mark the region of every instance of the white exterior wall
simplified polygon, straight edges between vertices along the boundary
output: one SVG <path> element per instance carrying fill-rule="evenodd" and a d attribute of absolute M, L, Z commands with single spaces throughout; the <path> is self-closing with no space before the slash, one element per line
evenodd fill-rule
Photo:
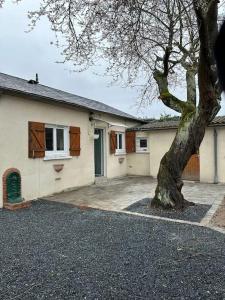
<path fill-rule="evenodd" d="M 202 182 L 206 182 L 213 183 L 214 181 L 215 170 L 214 143 L 214 128 L 207 128 L 206 133 L 200 148 L 200 179 Z M 216 127 L 217 133 L 217 145 L 218 167 L 218 181 L 221 183 L 225 183 L 225 129 L 224 127 L 218 128 L 220 127 Z"/>
<path fill-rule="evenodd" d="M 22 197 L 26 200 L 34 199 L 72 188 L 86 185 L 94 183 L 95 178 L 94 171 L 94 140 L 93 136 L 94 130 L 94 124 L 89 121 L 89 112 L 83 111 L 60 105 L 45 103 L 39 101 L 29 100 L 17 97 L 3 95 L 0 98 L 0 130 L 1 134 L 0 145 L 1 156 L 0 165 L 0 208 L 2 205 L 3 194 L 2 181 L 2 177 L 5 171 L 10 168 L 16 168 L 21 172 L 22 184 Z M 44 161 L 43 158 L 39 159 L 32 159 L 28 158 L 28 121 L 41 122 L 49 124 L 80 127 L 81 131 L 81 155 L 65 160 L 56 160 Z M 105 146 L 106 164 L 106 176 L 111 177 L 122 176 L 127 174 L 126 155 L 123 163 L 119 165 L 118 156 L 109 154 L 109 141 L 108 132 L 110 129 L 104 124 L 106 131 L 106 142 Z M 115 118 L 105 114 L 101 114 L 100 117 L 114 122 L 125 123 L 122 118 Z M 54 169 L 54 164 L 63 164 L 65 168 L 58 174 Z M 125 130 L 125 128 L 120 127 L 118 131 Z M 129 122 L 131 127 L 134 123 Z M 113 126 L 112 130 L 117 130 Z"/>
<path fill-rule="evenodd" d="M 175 136 L 176 132 L 176 130 L 155 130 L 157 131 L 153 131 L 149 132 L 150 153 L 150 175 L 154 177 L 157 177 L 158 172 L 161 160 L 164 155 L 169 149 Z"/>
<path fill-rule="evenodd" d="M 136 137 L 144 137 L 148 139 L 148 150 L 147 152 L 139 153 L 131 153 L 127 155 L 127 171 L 128 175 L 148 176 L 150 176 L 150 164 L 149 145 L 149 133 L 147 132 L 136 132 Z"/>
<path fill-rule="evenodd" d="M 200 147 L 200 152 L 199 150 L 200 158 L 200 181 L 203 182 L 213 183 L 214 181 L 214 136 L 213 129 L 209 127 L 206 131 L 204 138 Z"/>
<path fill-rule="evenodd" d="M 136 132 L 136 137 L 148 137 L 148 153 L 133 153 L 128 155 L 128 175 L 138 175 L 158 177 L 157 176 L 159 168 L 160 162 L 164 154 L 168 151 L 175 136 L 176 130 L 156 130 L 154 131 Z"/>

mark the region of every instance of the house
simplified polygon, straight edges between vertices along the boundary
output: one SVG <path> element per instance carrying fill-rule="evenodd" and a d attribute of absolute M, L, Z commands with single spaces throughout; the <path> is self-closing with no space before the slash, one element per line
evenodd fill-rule
<path fill-rule="evenodd" d="M 0 207 L 13 204 L 24 203 L 22 199 L 26 201 L 82 186 L 93 184 L 96 176 L 104 176 L 109 178 L 127 175 L 127 157 L 126 152 L 131 150 L 125 148 L 129 145 L 130 134 L 125 134 L 125 129 L 136 126 L 140 126 L 143 122 L 128 114 L 102 103 L 58 90 L 39 84 L 37 80 L 27 80 L 0 73 L 0 108 L 1 152 L 0 175 L 2 179 L 0 189 Z"/>
<path fill-rule="evenodd" d="M 6 207 L 10 208 L 23 206 L 31 200 L 94 183 L 97 177 L 113 178 L 128 175 L 135 175 L 156 177 L 161 159 L 169 148 L 175 135 L 179 120 L 156 121 L 158 120 L 143 121 L 121 111 L 102 103 L 55 89 L 39 84 L 37 79 L 28 81 L 23 79 L 0 73 L 0 126 L 1 134 L 0 149 L 1 153 L 0 174 L 0 207 Z M 216 117 L 207 129 L 199 153 L 193 155 L 184 171 L 183 179 L 215 183 L 221 182 L 225 184 L 225 117 Z"/>
<path fill-rule="evenodd" d="M 127 160 L 127 164 L 128 168 L 127 173 L 130 175 L 146 175 L 156 177 L 157 175 L 161 159 L 169 148 L 175 136 L 177 128 L 178 128 L 179 120 L 169 120 L 165 121 L 155 120 L 151 120 L 149 123 L 127 129 L 135 135 L 135 140 L 132 142 L 136 144 L 136 151 L 128 155 Z M 192 180 L 210 183 L 225 183 L 225 116 L 219 116 L 214 119 L 206 129 L 205 136 L 200 147 L 199 152 L 192 156 L 183 173 L 183 179 Z"/>

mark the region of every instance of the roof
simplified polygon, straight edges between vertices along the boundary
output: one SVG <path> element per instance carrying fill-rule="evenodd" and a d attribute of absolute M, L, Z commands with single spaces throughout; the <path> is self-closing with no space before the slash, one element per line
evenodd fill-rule
<path fill-rule="evenodd" d="M 131 128 L 128 130 L 143 131 L 162 130 L 169 129 L 177 129 L 179 124 L 179 119 L 177 120 L 153 120 L 149 122 L 146 124 Z M 225 126 L 225 116 L 217 116 L 211 123 L 209 126 Z"/>
<path fill-rule="evenodd" d="M 142 122 L 142 121 L 129 114 L 112 107 L 101 102 L 93 100 L 76 95 L 63 91 L 40 84 L 34 84 L 28 83 L 28 81 L 24 79 L 5 74 L 0 72 L 0 91 L 7 93 L 15 93 L 35 97 L 35 98 L 64 103 L 78 107 L 84 108 L 94 112 L 101 112 L 106 113 L 124 118 L 130 119 Z"/>

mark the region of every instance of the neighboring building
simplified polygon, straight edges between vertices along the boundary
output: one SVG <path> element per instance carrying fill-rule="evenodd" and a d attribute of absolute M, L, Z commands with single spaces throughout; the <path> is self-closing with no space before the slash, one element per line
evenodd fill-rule
<path fill-rule="evenodd" d="M 149 123 L 129 129 L 131 132 L 135 132 L 136 138 L 133 140 L 133 144 L 136 144 L 136 152 L 128 155 L 127 159 L 128 171 L 127 173 L 131 175 L 147 175 L 156 177 L 159 169 L 160 161 L 163 156 L 169 148 L 175 136 L 179 121 L 178 120 L 158 121 L 151 120 Z M 193 155 L 184 171 L 183 178 L 189 180 L 200 180 L 201 182 L 216 183 L 225 183 L 225 116 L 215 118 L 206 130 L 205 136 L 200 147 L 199 153 Z"/>
<path fill-rule="evenodd" d="M 21 202 L 23 197 L 25 201 L 86 185 L 93 184 L 96 176 L 104 176 L 109 178 L 127 175 L 127 162 L 126 147 L 130 143 L 126 141 L 125 129 L 144 123 L 130 115 L 102 103 L 74 95 L 39 84 L 35 80 L 28 81 L 15 77 L 0 73 L 0 108 L 1 152 L 0 175 L 2 179 L 0 186 L 0 208 L 4 204 Z M 129 132 L 127 138 L 129 142 Z"/>

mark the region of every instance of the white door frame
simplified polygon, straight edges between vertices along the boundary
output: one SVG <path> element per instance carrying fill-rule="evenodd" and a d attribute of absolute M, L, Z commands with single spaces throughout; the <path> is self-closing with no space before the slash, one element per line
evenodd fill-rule
<path fill-rule="evenodd" d="M 103 135 L 102 138 L 102 156 L 101 154 L 102 162 L 102 177 L 106 177 L 107 171 L 107 155 L 105 154 L 107 154 L 106 150 L 107 152 L 106 143 L 106 128 L 101 126 L 96 126 L 93 130 L 98 129 L 102 130 Z"/>

